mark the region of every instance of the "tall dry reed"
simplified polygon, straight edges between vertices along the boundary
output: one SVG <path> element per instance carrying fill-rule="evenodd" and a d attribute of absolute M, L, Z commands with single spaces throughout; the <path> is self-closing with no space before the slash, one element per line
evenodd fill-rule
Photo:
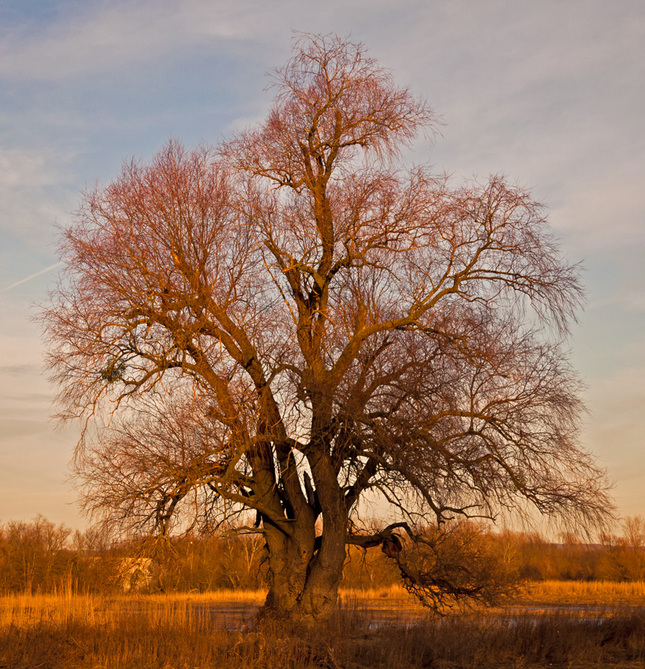
<path fill-rule="evenodd" d="M 345 603 L 333 620 L 323 626 L 307 629 L 265 624 L 261 630 L 254 627 L 253 616 L 262 600 L 263 592 L 248 592 L 233 599 L 229 593 L 105 597 L 67 592 L 50 596 L 12 595 L 0 598 L 0 668 L 31 668 L 174 669 L 201 668 L 244 669 L 325 667 L 329 669 L 452 667 L 641 667 L 645 665 L 645 620 L 640 610 L 616 610 L 613 614 L 577 616 L 565 612 L 527 615 L 509 610 L 503 613 L 432 618 L 422 614 L 411 618 L 402 603 L 401 592 L 390 589 L 372 592 L 365 599 L 343 592 Z"/>

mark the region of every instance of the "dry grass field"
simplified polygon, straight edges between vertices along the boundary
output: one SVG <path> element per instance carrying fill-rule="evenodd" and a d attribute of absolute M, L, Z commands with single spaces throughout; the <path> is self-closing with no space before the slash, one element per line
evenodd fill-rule
<path fill-rule="evenodd" d="M 591 581 L 545 581 L 529 583 L 525 588 L 520 599 L 531 604 L 563 605 L 578 606 L 589 605 L 601 607 L 645 607 L 645 581 L 623 582 Z"/>
<path fill-rule="evenodd" d="M 430 616 L 400 588 L 365 591 L 342 591 L 339 612 L 328 624 L 312 629 L 290 629 L 283 626 L 256 628 L 252 619 L 265 594 L 260 591 L 248 591 L 190 594 L 102 596 L 65 593 L 54 595 L 10 595 L 0 598 L 0 668 L 91 668 L 118 669 L 295 668 L 428 667 L 448 668 L 467 667 L 645 667 L 645 583 L 546 582 L 529 585 L 516 603 L 491 611 L 476 611 L 439 618 Z"/>

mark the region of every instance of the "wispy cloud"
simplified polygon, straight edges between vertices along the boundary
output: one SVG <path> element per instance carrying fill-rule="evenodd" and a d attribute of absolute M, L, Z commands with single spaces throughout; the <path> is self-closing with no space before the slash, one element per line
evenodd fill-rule
<path fill-rule="evenodd" d="M 51 233 L 53 224 L 58 218 L 66 216 L 77 196 L 70 185 L 73 181 L 70 165 L 76 155 L 74 149 L 63 149 L 42 139 L 40 146 L 29 146 L 11 147 L 0 145 L 0 232 L 19 238 L 28 240 L 31 246 L 41 246 L 45 244 L 48 236 L 41 233 L 46 230 Z M 15 128 L 18 122 L 15 118 L 10 121 Z"/>
<path fill-rule="evenodd" d="M 645 399 L 645 389 L 642 384 L 645 368 L 641 355 L 640 363 L 617 369 L 609 376 L 602 379 L 602 384 L 595 384 L 588 393 L 588 401 L 591 414 L 586 426 L 587 438 L 597 452 L 606 453 L 605 457 L 634 463 L 637 457 L 640 471 L 645 471 L 645 438 L 642 427 L 642 410 Z"/>
<path fill-rule="evenodd" d="M 166 1 L 156 2 L 140 1 L 92 4 L 77 7 L 74 14 L 68 13 L 51 25 L 47 31 L 29 35 L 24 32 L 5 35 L 0 52 L 0 76 L 52 81 L 88 74 L 95 77 L 100 73 L 144 62 L 153 62 L 169 54 L 188 47 L 194 48 L 208 41 L 215 47 L 218 40 L 239 38 L 248 31 L 247 15 L 241 12 L 234 2 L 225 0 L 213 4 L 193 1 L 179 3 Z"/>
<path fill-rule="evenodd" d="M 64 263 L 58 262 L 54 264 L 17 281 L 2 289 L 0 289 L 0 293 L 4 293 L 12 289 L 53 270 L 54 269 L 61 266 Z"/>
<path fill-rule="evenodd" d="M 645 173 L 642 163 L 623 161 L 622 166 L 616 158 L 616 173 L 591 174 L 581 163 L 579 176 L 572 175 L 568 184 L 569 189 L 567 193 L 560 191 L 557 196 L 563 199 L 554 209 L 552 218 L 580 253 L 586 256 L 592 254 L 610 255 L 621 249 L 642 249 L 645 245 L 645 192 L 643 188 Z"/>
<path fill-rule="evenodd" d="M 8 375 L 21 376 L 29 374 L 33 374 L 39 371 L 39 366 L 32 364 L 26 364 L 16 365 L 6 364 L 4 365 L 0 365 L 0 375 Z"/>
<path fill-rule="evenodd" d="M 0 432 L 3 436 L 2 441 L 7 441 L 16 437 L 24 437 L 42 434 L 50 429 L 47 424 L 40 420 L 3 419 L 0 419 Z"/>

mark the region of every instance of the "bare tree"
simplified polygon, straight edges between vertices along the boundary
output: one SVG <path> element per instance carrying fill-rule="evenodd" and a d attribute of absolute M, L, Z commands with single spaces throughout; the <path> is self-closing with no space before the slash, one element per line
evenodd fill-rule
<path fill-rule="evenodd" d="M 544 514 L 595 524 L 610 508 L 604 476 L 577 441 L 579 415 L 578 382 L 562 348 L 581 293 L 577 271 L 562 260 L 540 207 L 529 193 L 494 175 L 486 183 L 453 182 L 422 167 L 404 168 L 400 153 L 420 132 L 433 133 L 435 118 L 426 104 L 401 87 L 358 45 L 333 37 L 306 36 L 296 43 L 292 59 L 274 74 L 275 103 L 264 123 L 215 149 L 186 150 L 173 140 L 149 164 L 127 163 L 117 179 L 86 194 L 75 224 L 65 230 L 61 250 L 67 269 L 45 317 L 63 418 L 81 417 L 85 426 L 77 457 L 89 509 L 110 512 L 145 529 L 167 532 L 207 521 L 215 514 L 251 509 L 265 538 L 272 580 L 265 610 L 300 619 L 325 616 L 334 606 L 347 545 L 379 546 L 400 563 L 402 576 L 417 589 L 438 587 L 429 571 L 405 567 L 403 544 L 420 538 L 415 529 L 422 522 L 441 524 L 449 518 L 494 517 L 502 510 L 535 507 Z M 357 530 L 364 496 L 383 500 L 399 515 L 395 524 L 379 531 Z M 455 598 L 475 592 L 450 581 L 445 568 L 439 586 Z"/>

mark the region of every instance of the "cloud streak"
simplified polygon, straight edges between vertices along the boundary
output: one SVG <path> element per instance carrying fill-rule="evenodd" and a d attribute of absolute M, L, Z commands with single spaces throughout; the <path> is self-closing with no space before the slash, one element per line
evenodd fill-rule
<path fill-rule="evenodd" d="M 7 292 L 40 276 L 49 272 L 62 265 L 62 262 L 58 262 L 50 266 L 32 274 L 29 276 L 13 283 L 6 287 L 0 290 L 0 294 Z"/>

